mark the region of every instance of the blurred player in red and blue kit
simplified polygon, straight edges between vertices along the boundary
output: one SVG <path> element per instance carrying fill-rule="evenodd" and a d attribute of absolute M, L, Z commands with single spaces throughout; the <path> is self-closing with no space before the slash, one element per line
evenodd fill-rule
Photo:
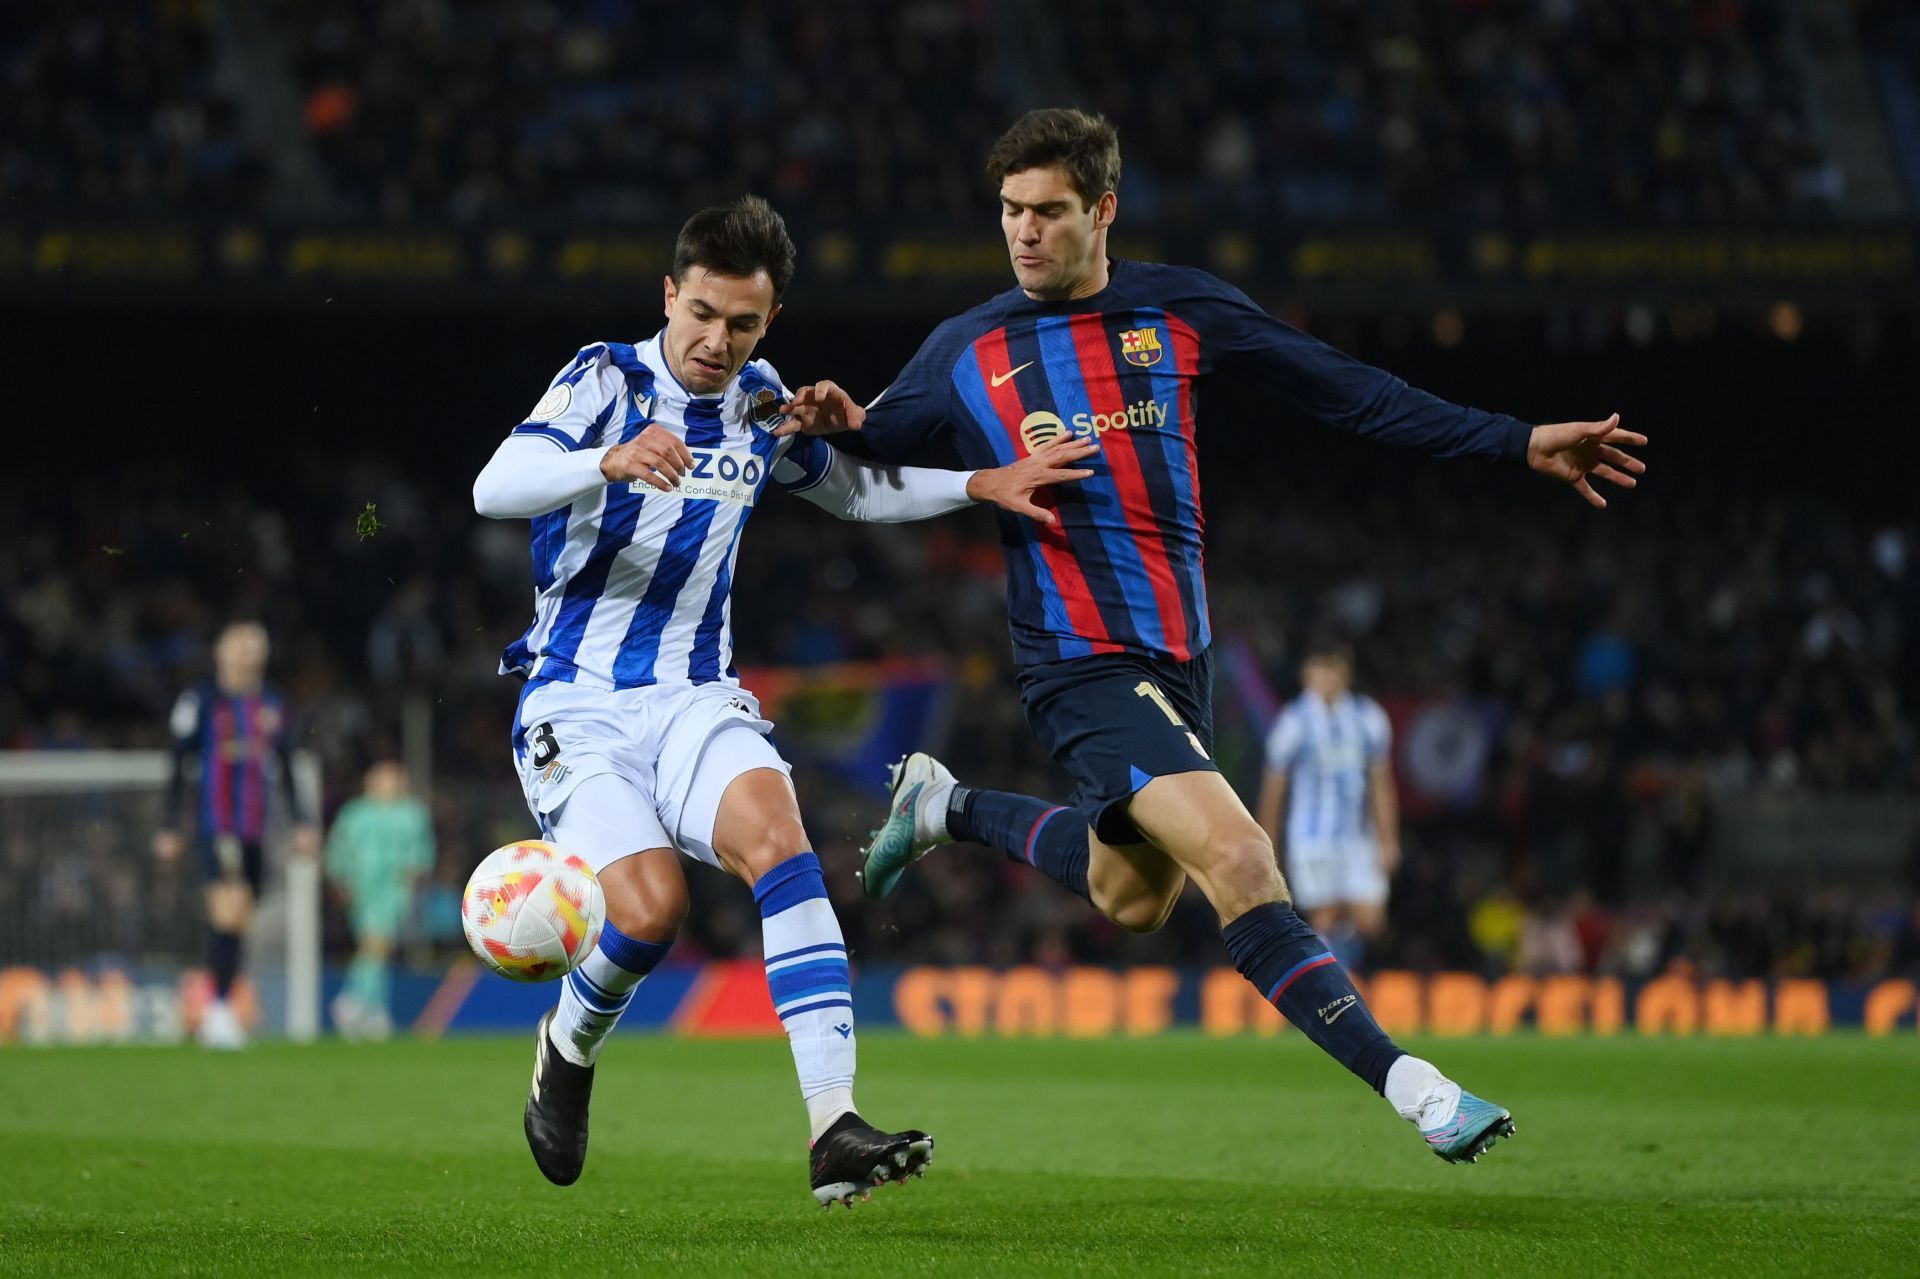
<path fill-rule="evenodd" d="M 1046 873 L 1133 932 L 1160 928 L 1190 877 L 1217 910 L 1226 946 L 1244 976 L 1311 1040 L 1382 1094 L 1444 1160 L 1471 1161 L 1514 1126 L 1506 1109 L 1475 1097 L 1390 1041 L 1323 940 L 1296 913 L 1269 839 L 1218 771 L 1212 756 L 1212 676 L 1195 435 L 1201 390 L 1216 373 L 1244 373 L 1301 416 L 1434 454 L 1520 460 L 1604 507 L 1590 476 L 1631 488 L 1643 466 L 1619 447 L 1646 443 L 1611 419 L 1540 426 L 1439 400 L 1275 320 L 1239 290 L 1200 270 L 1108 258 L 1106 236 L 1116 217 L 1121 155 L 1116 131 L 1104 118 L 1072 109 L 1027 114 L 998 141 L 987 161 L 1018 286 L 938 327 L 894 382 L 866 409 L 831 382 L 796 391 L 786 431 L 861 431 L 859 447 L 892 462 L 944 445 L 973 467 L 1005 465 L 1063 437 L 1097 441 L 1091 477 L 1040 496 L 1046 519 L 999 512 L 1018 677 L 1029 727 L 1078 784 L 1069 806 L 963 786 L 937 760 L 915 753 L 894 770 L 890 814 L 866 852 L 862 879 L 870 896 L 886 894 L 910 862 L 952 839 L 985 843 Z"/>
<path fill-rule="evenodd" d="M 208 958 L 215 996 L 202 1015 L 197 1033 L 203 1046 L 224 1049 L 244 1048 L 247 1035 L 229 999 L 240 967 L 242 944 L 262 884 L 270 789 L 280 789 L 295 823 L 294 851 L 308 857 L 318 852 L 319 832 L 295 796 L 285 704 L 263 681 L 270 649 L 265 629 L 255 622 L 235 622 L 224 629 L 213 646 L 214 677 L 182 693 L 169 717 L 174 759 L 162 830 L 155 835 L 154 850 L 163 860 L 174 861 L 186 847 L 183 825 L 185 799 L 195 759 L 198 763 L 195 842 L 205 883 L 210 936 Z"/>

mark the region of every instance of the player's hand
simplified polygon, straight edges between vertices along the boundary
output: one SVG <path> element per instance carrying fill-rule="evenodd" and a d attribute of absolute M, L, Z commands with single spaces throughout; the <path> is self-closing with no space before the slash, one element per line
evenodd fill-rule
<path fill-rule="evenodd" d="M 292 852 L 297 858 L 312 858 L 319 853 L 321 845 L 320 831 L 315 825 L 299 825 L 292 831 Z"/>
<path fill-rule="evenodd" d="M 822 435 L 861 430 L 866 418 L 866 410 L 847 392 L 831 380 L 797 388 L 791 399 L 777 406 L 786 418 L 769 433 L 781 437 L 797 434 Z"/>
<path fill-rule="evenodd" d="M 1572 422 L 1534 426 L 1528 443 L 1527 462 L 1533 470 L 1570 484 L 1593 507 L 1604 509 L 1608 503 L 1592 487 L 1588 477 L 1598 477 L 1625 488 L 1637 487 L 1636 476 L 1645 472 L 1645 464 L 1622 450 L 1621 445 L 1646 446 L 1646 436 L 1620 429 L 1618 413 L 1600 422 Z"/>
<path fill-rule="evenodd" d="M 1015 514 L 1026 516 L 1048 526 L 1057 522 L 1053 512 L 1035 504 L 1031 497 L 1038 488 L 1054 484 L 1085 479 L 1095 474 L 1091 469 L 1074 468 L 1074 464 L 1099 451 L 1099 447 L 1091 438 L 1066 437 L 1042 446 L 1023 458 L 1007 466 L 974 472 L 967 485 L 967 495 L 978 501 L 987 501 Z"/>
<path fill-rule="evenodd" d="M 1397 840 L 1383 840 L 1379 843 L 1379 866 L 1384 877 L 1391 880 L 1401 863 L 1401 849 Z"/>
<path fill-rule="evenodd" d="M 165 830 L 154 833 L 152 844 L 153 853 L 161 862 L 170 863 L 177 861 L 184 851 L 185 843 L 183 836 L 177 831 Z"/>
<path fill-rule="evenodd" d="M 663 492 L 670 492 L 680 484 L 682 475 L 693 467 L 694 460 L 690 450 L 682 439 L 658 424 L 649 424 L 633 439 L 610 449 L 602 456 L 600 468 L 603 475 L 611 484 L 639 480 Z"/>

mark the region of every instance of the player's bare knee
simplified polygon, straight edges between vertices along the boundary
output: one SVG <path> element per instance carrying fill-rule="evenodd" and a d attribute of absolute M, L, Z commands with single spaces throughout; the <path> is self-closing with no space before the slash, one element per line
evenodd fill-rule
<path fill-rule="evenodd" d="M 1258 906 L 1286 899 L 1287 888 L 1276 864 L 1271 843 L 1262 832 L 1254 831 L 1231 836 L 1218 847 L 1218 854 L 1207 878 L 1208 895 L 1223 919 L 1232 919 Z"/>
<path fill-rule="evenodd" d="M 1103 915 L 1131 933 L 1151 933 L 1164 924 L 1165 914 L 1157 900 L 1143 893 L 1136 893 L 1115 901 L 1093 901 Z"/>
<path fill-rule="evenodd" d="M 779 819 L 769 823 L 750 838 L 728 848 L 717 850 L 728 868 L 750 885 L 782 863 L 801 853 L 810 850 L 810 845 L 802 824 L 797 818 Z"/>
<path fill-rule="evenodd" d="M 686 885 L 677 865 L 660 852 L 620 859 L 603 868 L 599 877 L 607 908 L 607 921 L 626 936 L 661 944 L 672 943 L 687 916 L 689 903 Z"/>
<path fill-rule="evenodd" d="M 1149 934 L 1158 931 L 1167 922 L 1173 907 L 1173 900 L 1146 894 L 1140 894 L 1102 909 L 1109 919 L 1130 933 Z"/>
<path fill-rule="evenodd" d="M 606 885 L 607 919 L 621 934 L 641 940 L 661 944 L 672 943 L 684 923 L 688 912 L 688 899 L 683 887 L 678 891 L 642 891 L 638 885 L 628 884 L 618 886 Z"/>
<path fill-rule="evenodd" d="M 218 933 L 243 934 L 249 928 L 253 901 L 251 892 L 247 884 L 224 880 L 208 885 L 206 900 L 209 924 Z"/>

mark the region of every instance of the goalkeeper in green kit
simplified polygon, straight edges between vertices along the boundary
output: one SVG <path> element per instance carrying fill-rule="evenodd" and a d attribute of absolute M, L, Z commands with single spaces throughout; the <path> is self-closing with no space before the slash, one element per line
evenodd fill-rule
<path fill-rule="evenodd" d="M 436 850 L 427 806 L 409 793 L 409 778 L 404 766 L 394 761 L 380 761 L 367 770 L 363 794 L 347 802 L 337 816 L 329 836 L 326 853 L 327 876 L 345 899 L 357 948 L 343 988 L 331 1006 L 335 1029 L 348 1039 L 385 1039 L 390 1033 L 391 958 L 397 936 L 410 911 L 415 881 L 432 869 Z"/>

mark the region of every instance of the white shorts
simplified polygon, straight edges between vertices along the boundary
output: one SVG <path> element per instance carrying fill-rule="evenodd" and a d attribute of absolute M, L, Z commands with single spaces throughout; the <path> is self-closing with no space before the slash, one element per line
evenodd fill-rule
<path fill-rule="evenodd" d="M 1379 848 L 1373 839 L 1365 836 L 1340 839 L 1297 841 L 1290 842 L 1287 858 L 1287 873 L 1296 908 L 1305 911 L 1338 904 L 1384 905 L 1388 897 L 1388 879 L 1381 870 Z"/>
<path fill-rule="evenodd" d="M 624 856 L 656 848 L 673 848 L 708 865 L 720 866 L 712 842 L 716 815 L 726 787 L 739 775 L 758 768 L 773 768 L 790 777 L 791 769 L 766 738 L 772 723 L 760 717 L 757 698 L 732 684 L 656 685 L 616 691 L 545 680 L 530 687 L 522 698 L 513 731 L 515 763 L 528 805 L 546 837 L 586 859 L 596 872 Z"/>

